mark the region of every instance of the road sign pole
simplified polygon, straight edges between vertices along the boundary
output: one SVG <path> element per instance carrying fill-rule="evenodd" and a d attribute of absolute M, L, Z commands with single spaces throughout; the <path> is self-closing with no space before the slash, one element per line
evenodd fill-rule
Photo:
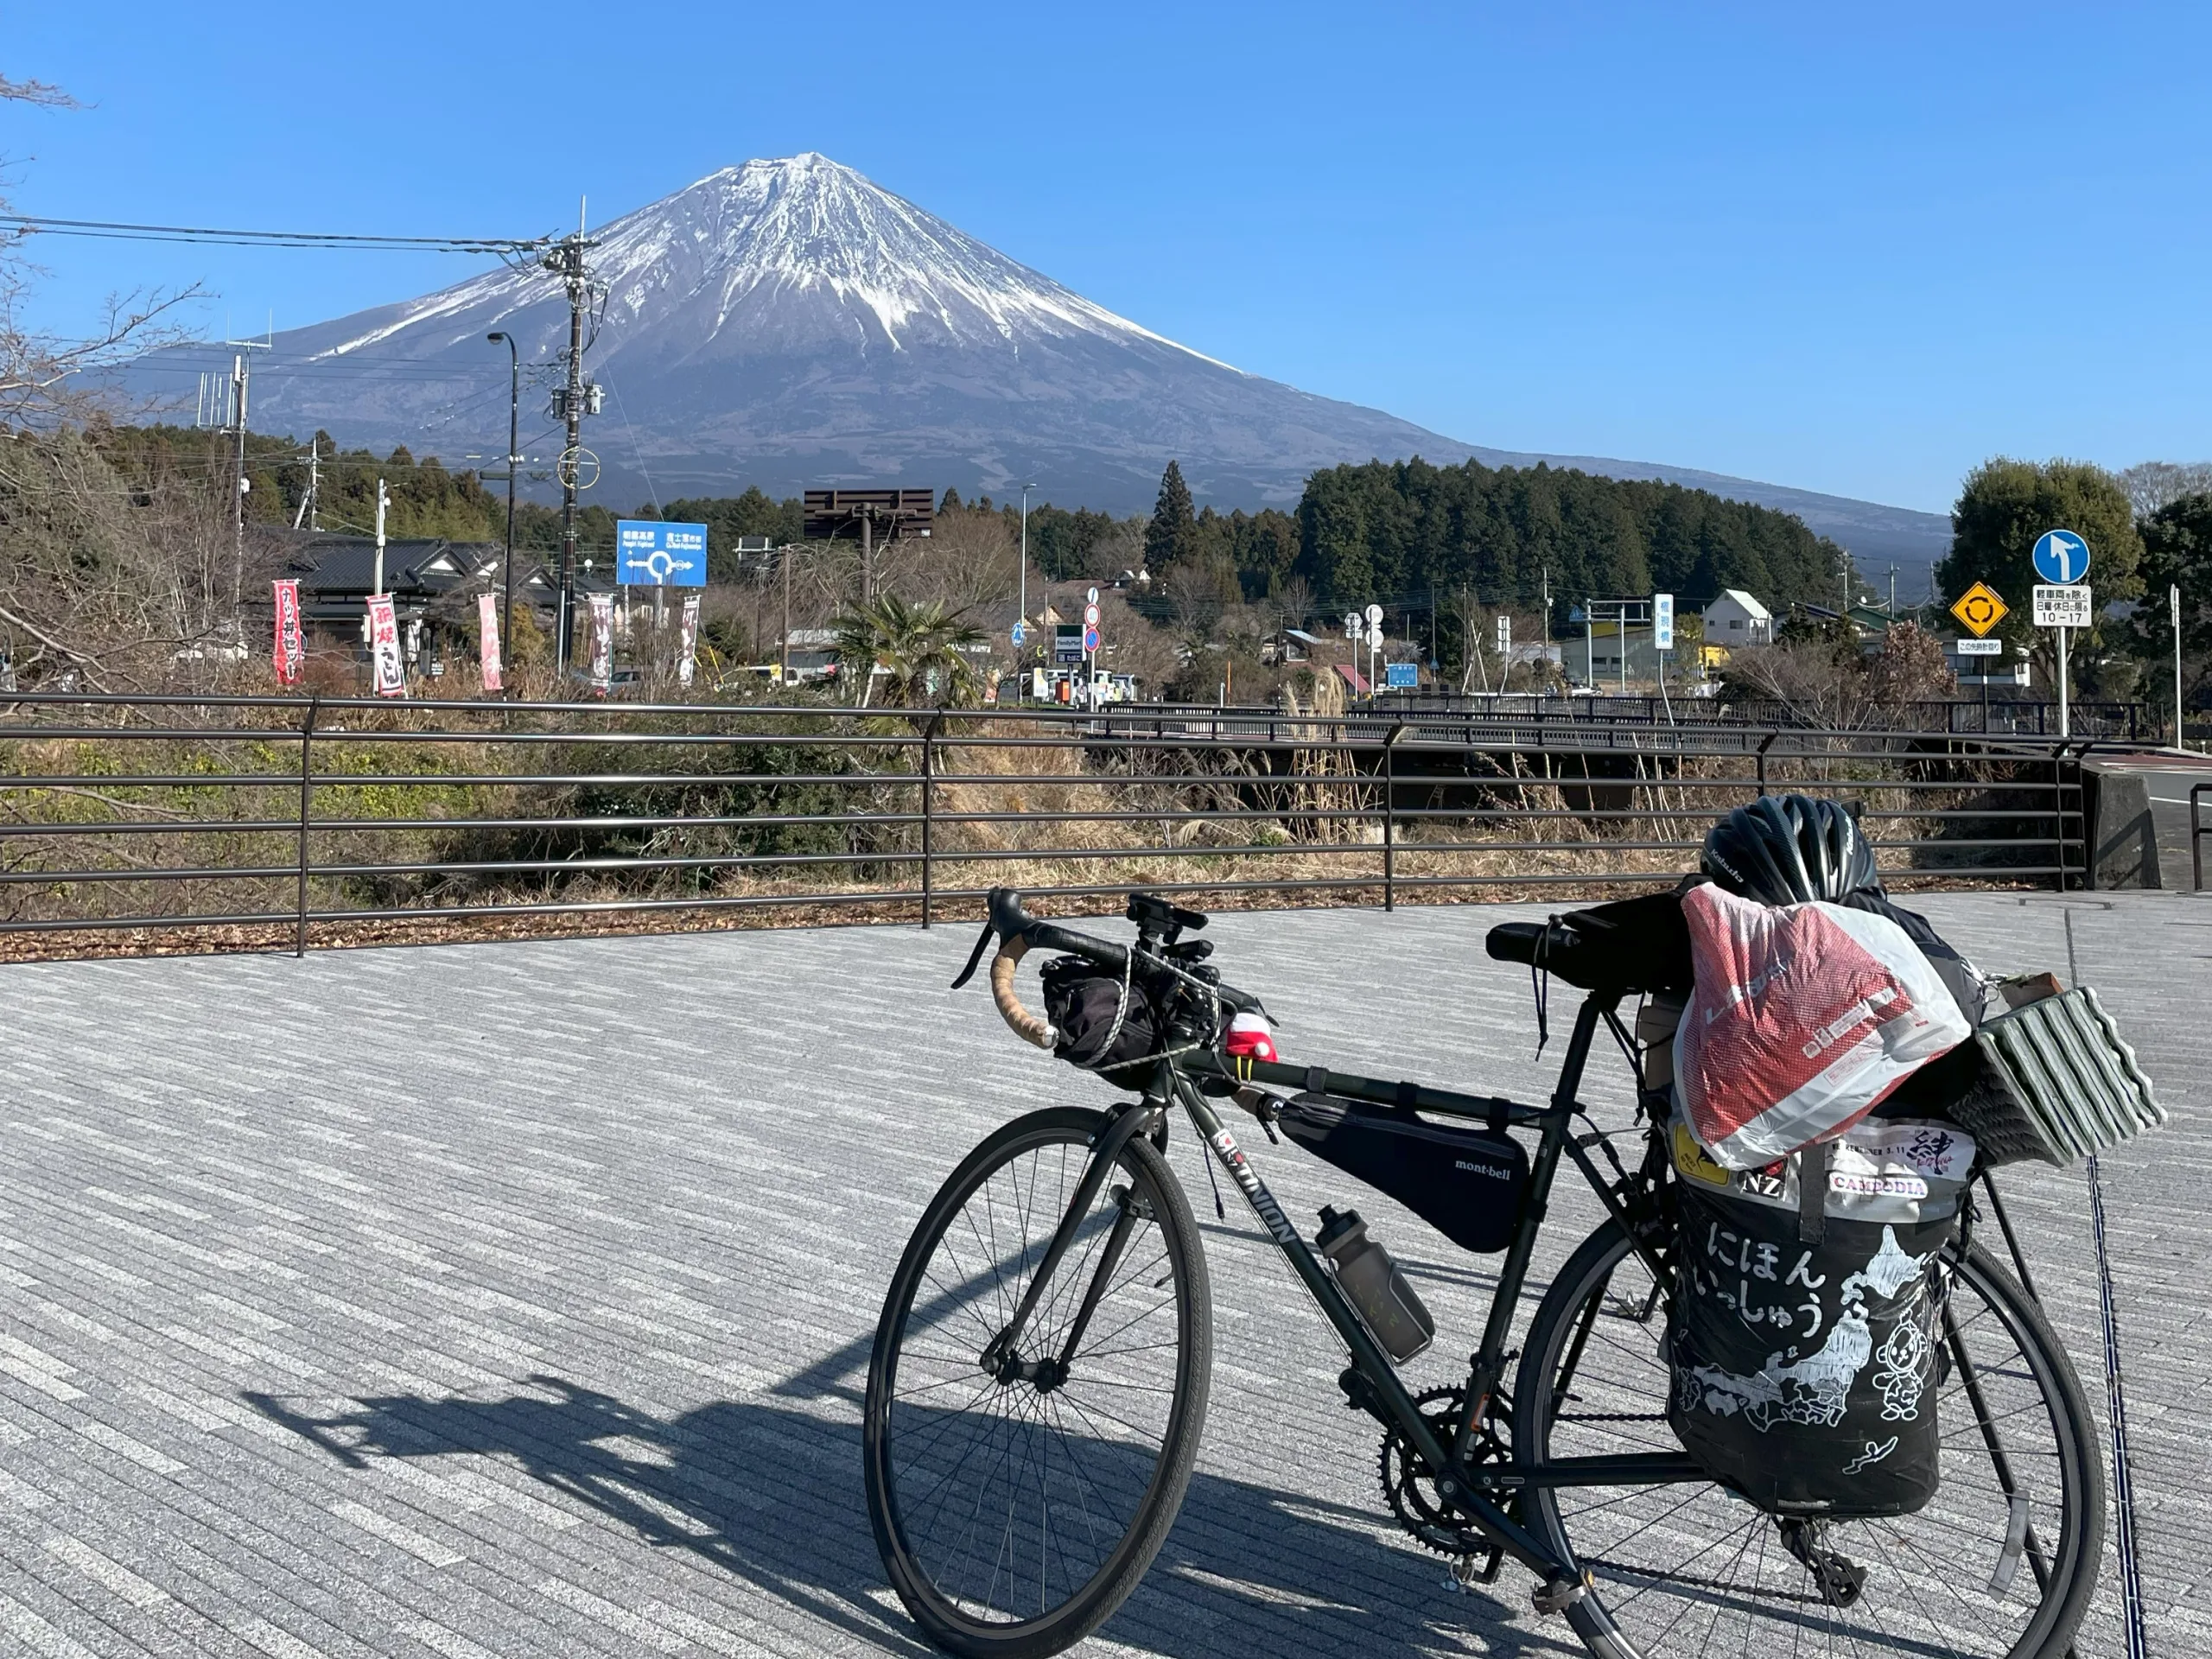
<path fill-rule="evenodd" d="M 2070 736 L 2069 702 L 2069 629 L 2062 626 L 2057 628 L 2058 698 L 2060 732 L 2062 742 Z"/>
<path fill-rule="evenodd" d="M 2176 750 L 2185 752 L 2186 747 L 2183 734 L 2182 640 L 2181 634 L 2182 609 L 2180 588 L 2177 583 L 2170 586 L 2170 611 L 2174 636 L 2174 682 L 2176 709 L 2174 735 Z"/>

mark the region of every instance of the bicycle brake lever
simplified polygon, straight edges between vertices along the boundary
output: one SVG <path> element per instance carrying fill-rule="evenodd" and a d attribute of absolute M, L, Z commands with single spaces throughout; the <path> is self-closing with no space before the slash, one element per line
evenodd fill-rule
<path fill-rule="evenodd" d="M 958 989 L 966 984 L 975 975 L 985 950 L 995 936 L 995 923 L 987 920 L 964 969 L 951 984 L 950 988 Z"/>

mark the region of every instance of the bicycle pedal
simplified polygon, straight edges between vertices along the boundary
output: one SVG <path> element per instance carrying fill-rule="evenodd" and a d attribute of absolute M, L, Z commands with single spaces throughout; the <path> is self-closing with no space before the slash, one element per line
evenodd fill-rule
<path fill-rule="evenodd" d="M 1487 1586 L 1497 1580 L 1503 1565 L 1503 1551 L 1494 1547 L 1483 1551 L 1473 1552 L 1453 1558 L 1447 1572 L 1447 1587 L 1457 1592 L 1465 1592 L 1478 1586 Z"/>
<path fill-rule="evenodd" d="M 1579 1580 L 1557 1580 L 1537 1586 L 1532 1592 L 1532 1600 L 1535 1611 L 1544 1615 L 1564 1613 L 1569 1606 L 1585 1599 L 1590 1587 L 1586 1576 Z"/>

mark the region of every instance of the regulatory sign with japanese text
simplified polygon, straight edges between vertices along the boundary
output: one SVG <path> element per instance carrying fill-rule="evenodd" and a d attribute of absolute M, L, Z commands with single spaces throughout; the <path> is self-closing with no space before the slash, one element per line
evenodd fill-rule
<path fill-rule="evenodd" d="M 1997 656 L 2001 654 L 2004 648 L 2004 641 L 1993 639 L 1967 639 L 1956 641 L 1956 650 L 1961 656 L 1967 657 Z"/>
<path fill-rule="evenodd" d="M 2093 624 L 2092 589 L 2087 585 L 2056 584 L 2037 584 L 2032 590 L 2033 620 L 2035 626 L 2043 627 L 2087 628 Z"/>
<path fill-rule="evenodd" d="M 703 524 L 621 520 L 618 522 L 617 582 L 625 586 L 704 587 L 707 569 L 707 528 Z"/>
<path fill-rule="evenodd" d="M 1083 615 L 1084 625 L 1088 628 L 1095 629 L 1099 626 L 1101 616 L 1099 607 L 1095 603 L 1090 603 L 1085 606 Z"/>
<path fill-rule="evenodd" d="M 2075 531 L 2055 528 L 2044 533 L 2035 543 L 2031 556 L 2036 571 L 2047 585 L 2069 586 L 2082 583 L 2088 572 L 2090 556 L 2087 541 Z"/>
<path fill-rule="evenodd" d="M 1982 582 L 1977 582 L 1950 607 L 1951 613 L 1960 624 L 1978 638 L 1986 636 L 2009 612 L 2009 608 L 1995 592 Z"/>

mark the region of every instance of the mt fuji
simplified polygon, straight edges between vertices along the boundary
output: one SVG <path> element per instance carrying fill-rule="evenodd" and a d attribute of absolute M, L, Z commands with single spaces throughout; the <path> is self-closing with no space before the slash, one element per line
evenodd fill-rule
<path fill-rule="evenodd" d="M 607 470 L 594 498 L 626 508 L 646 497 L 729 493 L 753 483 L 780 497 L 809 485 L 906 484 L 1004 493 L 1033 479 L 1046 499 L 1123 512 L 1149 508 L 1166 461 L 1178 458 L 1197 498 L 1227 507 L 1291 505 L 1313 469 L 1371 458 L 1567 465 L 1615 477 L 1663 478 L 1795 512 L 1859 554 L 1923 566 L 1948 545 L 1947 519 L 1662 465 L 1482 449 L 1362 406 L 1322 397 L 1243 372 L 1115 315 L 826 157 L 810 153 L 726 168 L 597 230 L 589 267 L 605 293 L 584 361 L 608 396 L 584 438 Z M 341 443 L 408 447 L 447 459 L 505 453 L 505 365 L 487 332 L 511 333 L 525 364 L 550 365 L 567 344 L 568 306 L 557 277 L 532 267 L 494 270 L 429 296 L 281 334 L 253 366 L 251 423 L 263 431 L 328 429 Z M 524 385 L 524 454 L 551 456 L 543 385 Z"/>

